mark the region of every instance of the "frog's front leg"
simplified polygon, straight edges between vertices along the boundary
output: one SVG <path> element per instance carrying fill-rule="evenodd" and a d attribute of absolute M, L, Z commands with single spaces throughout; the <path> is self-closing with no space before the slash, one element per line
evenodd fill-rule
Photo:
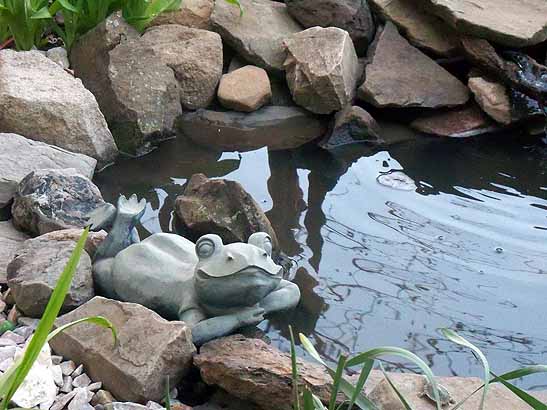
<path fill-rule="evenodd" d="M 300 297 L 300 291 L 297 285 L 286 280 L 281 280 L 279 286 L 262 300 L 259 304 L 264 310 L 266 314 L 290 309 L 295 307 L 299 303 Z"/>
<path fill-rule="evenodd" d="M 191 309 L 184 312 L 180 315 L 180 320 L 185 322 L 191 326 L 193 343 L 198 346 L 216 338 L 226 336 L 234 332 L 238 329 L 247 326 L 254 326 L 264 320 L 264 309 L 261 307 L 250 307 L 234 313 L 215 317 L 207 319 L 203 313 L 198 309 Z"/>

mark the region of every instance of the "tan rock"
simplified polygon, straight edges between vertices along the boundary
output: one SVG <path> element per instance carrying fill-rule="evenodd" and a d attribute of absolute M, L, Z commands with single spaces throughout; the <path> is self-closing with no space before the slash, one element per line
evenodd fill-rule
<path fill-rule="evenodd" d="M 53 241 L 72 241 L 77 242 L 80 238 L 83 232 L 83 229 L 72 228 L 74 229 L 66 229 L 50 232 L 43 235 L 40 237 L 46 240 Z M 92 258 L 95 253 L 98 247 L 102 242 L 106 238 L 107 234 L 105 231 L 100 231 L 98 232 L 89 232 L 88 237 L 86 241 L 85 248 L 86 251 Z"/>
<path fill-rule="evenodd" d="M 9 221 L 0 221 L 0 284 L 6 284 L 7 266 L 13 258 L 16 251 L 21 247 L 23 242 L 30 238 L 27 235 L 15 229 L 10 219 Z"/>
<path fill-rule="evenodd" d="M 194 359 L 194 364 L 199 368 L 203 380 L 208 384 L 219 386 L 235 397 L 252 402 L 264 409 L 279 410 L 293 410 L 293 397 L 291 382 L 291 362 L 290 355 L 282 352 L 258 339 L 247 339 L 239 334 L 213 341 L 201 347 L 200 352 Z M 311 391 L 323 400 L 329 400 L 332 380 L 321 366 L 298 360 L 299 371 L 301 383 L 307 385 Z"/>
<path fill-rule="evenodd" d="M 333 27 L 325 28 L 313 27 L 287 38 L 284 43 L 287 50 L 287 58 L 284 64 L 286 72 L 286 78 L 294 100 L 297 104 L 317 114 L 327 114 L 338 111 L 351 102 L 355 94 L 356 87 L 361 75 L 356 52 L 352 40 L 347 32 L 341 29 Z"/>
<path fill-rule="evenodd" d="M 417 410 L 432 410 L 437 409 L 433 401 L 419 395 L 423 390 L 425 379 L 420 375 L 390 373 L 390 377 L 399 391 L 405 398 L 412 409 Z M 527 410 L 531 408 L 501 384 L 493 384 L 490 388 L 484 408 L 486 410 Z M 480 378 L 446 377 L 439 377 L 437 381 L 447 388 L 453 399 L 457 403 L 465 398 L 477 388 L 481 386 L 482 382 Z M 386 380 L 381 380 L 368 396 L 380 409 L 391 410 L 404 410 L 404 406 Z M 462 406 L 460 410 L 476 410 L 480 407 L 481 393 L 475 395 Z"/>
<path fill-rule="evenodd" d="M 170 24 L 176 24 L 192 28 L 203 29 L 210 29 L 210 19 L 214 6 L 214 0 L 184 0 L 179 10 L 164 13 L 158 16 L 152 23 L 152 26 Z"/>
<path fill-rule="evenodd" d="M 451 107 L 465 104 L 469 98 L 469 92 L 466 86 L 446 70 L 420 51 L 411 45 L 398 33 L 397 29 L 393 23 L 387 22 L 384 29 L 378 36 L 375 46 L 369 49 L 368 58 L 370 62 L 365 69 L 365 81 L 358 90 L 359 97 L 369 103 L 377 107 L 396 107 L 400 108 L 409 107 L 434 108 Z"/>
<path fill-rule="evenodd" d="M 504 85 L 488 79 L 484 77 L 471 77 L 468 82 L 468 87 L 474 95 L 475 99 L 482 109 L 492 118 L 499 123 L 507 125 L 512 122 L 512 111 L 510 98 Z"/>
<path fill-rule="evenodd" d="M 547 39 L 547 1 L 541 0 L 422 0 L 428 9 L 440 16 L 460 32 L 487 39 L 500 44 L 513 47 L 521 47 L 541 43 Z"/>
<path fill-rule="evenodd" d="M 220 103 L 226 108 L 246 112 L 251 112 L 256 110 L 269 102 L 272 96 L 272 92 L 268 75 L 264 69 L 255 66 L 247 65 L 222 76 L 217 93 Z"/>
<path fill-rule="evenodd" d="M 112 321 L 117 330 L 119 338 L 118 346 L 114 346 L 110 331 L 90 324 L 86 324 L 67 330 L 52 340 L 51 344 L 54 351 L 75 362 L 84 364 L 87 374 L 94 380 L 101 380 L 105 389 L 111 392 L 118 400 L 144 403 L 149 400 L 159 401 L 163 399 L 165 391 L 165 381 L 168 376 L 172 385 L 176 385 L 189 370 L 195 349 L 192 343 L 190 329 L 182 322 L 165 320 L 152 311 L 138 304 L 124 303 L 99 297 L 95 298 L 72 312 L 57 319 L 56 326 L 60 326 L 69 322 L 88 316 L 103 316 Z"/>
<path fill-rule="evenodd" d="M 413 0 L 371 0 L 371 5 L 376 12 L 385 20 L 392 21 L 409 41 L 413 45 L 422 49 L 430 51 L 443 56 L 453 55 L 459 47 L 459 43 L 457 33 L 440 18 L 432 14 L 423 6 Z"/>
<path fill-rule="evenodd" d="M 246 242 L 251 235 L 256 232 L 267 232 L 271 237 L 275 249 L 277 245 L 277 239 L 270 222 L 256 201 L 244 189 L 238 182 L 222 179 L 209 179 L 202 174 L 195 174 L 188 182 L 182 195 L 176 199 L 175 210 L 177 217 L 192 239 L 196 240 L 201 236 L 210 233 L 220 235 L 225 243 Z"/>

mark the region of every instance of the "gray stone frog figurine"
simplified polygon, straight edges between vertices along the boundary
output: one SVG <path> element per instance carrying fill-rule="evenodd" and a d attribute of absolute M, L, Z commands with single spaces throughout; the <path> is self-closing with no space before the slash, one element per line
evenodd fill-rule
<path fill-rule="evenodd" d="M 90 215 L 89 221 L 93 229 L 105 229 L 110 233 L 97 250 L 93 265 L 94 281 L 98 292 L 109 298 L 141 304 L 155 311 L 167 319 L 184 321 L 191 327 L 194 344 L 200 345 L 212 339 L 227 335 L 244 326 L 256 325 L 263 320 L 265 315 L 295 307 L 300 300 L 300 291 L 296 285 L 282 278 L 282 268 L 271 260 L 272 248 L 271 238 L 263 232 L 253 234 L 247 242 L 224 245 L 220 237 L 212 234 L 201 237 L 196 244 L 176 234 L 159 233 L 140 241 L 135 228 L 144 213 L 146 202 L 133 195 L 128 199 L 123 196 L 119 198 L 117 208 L 108 203 Z"/>

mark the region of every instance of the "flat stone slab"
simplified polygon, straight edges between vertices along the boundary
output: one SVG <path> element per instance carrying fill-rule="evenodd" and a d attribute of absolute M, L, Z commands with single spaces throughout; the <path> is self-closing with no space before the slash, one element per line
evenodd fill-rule
<path fill-rule="evenodd" d="M 14 196 L 20 181 L 31 172 L 40 169 L 56 169 L 75 168 L 83 175 L 92 179 L 97 161 L 94 159 L 82 154 L 76 154 L 57 147 L 40 142 L 31 140 L 16 134 L 6 134 L 0 133 L 0 209 L 6 207 L 11 201 Z"/>
<path fill-rule="evenodd" d="M 436 15 L 432 14 L 422 5 L 418 4 L 413 0 L 370 0 L 370 3 L 376 13 L 383 19 L 387 21 L 392 21 L 411 43 L 415 46 L 435 53 L 444 56 L 448 56 L 454 54 L 459 47 L 459 43 L 457 32 Z"/>
<path fill-rule="evenodd" d="M 411 107 L 432 108 L 451 107 L 465 104 L 469 98 L 469 92 L 466 86 L 446 70 L 416 48 L 412 46 L 398 33 L 397 29 L 393 23 L 387 22 L 384 29 L 380 34 L 375 45 L 369 51 L 368 58 L 370 62 L 365 68 L 366 81 L 359 87 L 358 94 L 361 99 L 377 107 L 396 107 L 400 108 Z"/>
<path fill-rule="evenodd" d="M 273 150 L 280 150 L 296 148 L 324 135 L 327 129 L 323 119 L 316 117 L 307 111 L 298 107 L 268 106 L 249 114 L 230 111 L 225 112 L 208 110 L 199 110 L 195 112 L 183 114 L 178 123 L 179 130 L 197 144 L 222 151 L 245 151 L 254 150 L 266 146 Z"/>
<path fill-rule="evenodd" d="M 223 40 L 248 61 L 269 71 L 279 72 L 283 71 L 283 65 L 285 58 L 285 52 L 282 44 L 284 39 L 302 30 L 301 26 L 289 15 L 285 4 L 269 0 L 241 0 L 240 2 L 245 12 L 241 15 L 238 7 L 225 1 L 217 1 L 211 16 L 212 29 L 220 34 Z"/>
<path fill-rule="evenodd" d="M 547 39 L 547 1 L 541 0 L 422 0 L 432 11 L 445 20 L 460 32 L 487 39 L 500 44 L 512 47 L 522 47 L 541 43 Z"/>
<path fill-rule="evenodd" d="M 0 222 L 0 284 L 6 284 L 6 278 L 7 266 L 14 256 L 14 254 L 21 246 L 24 241 L 29 238 L 27 235 L 15 229 L 11 220 Z"/>
<path fill-rule="evenodd" d="M 410 124 L 412 128 L 424 133 L 438 136 L 458 138 L 469 137 L 494 132 L 502 129 L 494 123 L 475 103 L 468 107 L 456 108 L 446 112 L 437 113 L 423 117 L 417 119 Z"/>

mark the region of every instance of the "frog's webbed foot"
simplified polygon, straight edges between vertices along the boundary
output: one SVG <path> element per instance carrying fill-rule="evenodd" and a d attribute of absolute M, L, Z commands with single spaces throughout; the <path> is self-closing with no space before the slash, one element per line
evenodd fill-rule
<path fill-rule="evenodd" d="M 146 206 L 146 201 L 144 198 L 139 201 L 136 195 L 134 194 L 127 198 L 123 195 L 120 196 L 118 200 L 117 207 L 118 213 L 126 215 L 131 216 L 138 220 L 144 213 Z"/>
<path fill-rule="evenodd" d="M 116 208 L 112 204 L 108 203 L 103 203 L 88 215 L 88 224 L 92 231 L 98 231 L 102 229 L 109 229 L 112 225 L 114 221 L 116 214 Z"/>

